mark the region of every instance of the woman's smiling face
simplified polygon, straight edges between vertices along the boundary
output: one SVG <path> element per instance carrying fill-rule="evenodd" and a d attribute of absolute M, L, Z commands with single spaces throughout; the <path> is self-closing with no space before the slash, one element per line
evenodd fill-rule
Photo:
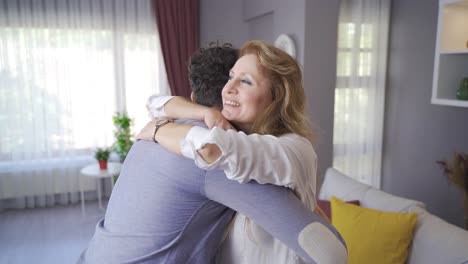
<path fill-rule="evenodd" d="M 252 125 L 257 117 L 262 114 L 265 109 L 272 103 L 271 85 L 269 80 L 261 70 L 255 54 L 246 54 L 239 59 L 231 70 L 229 80 L 224 87 L 222 91 L 223 105 L 222 113 L 225 118 L 233 123 L 242 131 L 249 132 Z"/>

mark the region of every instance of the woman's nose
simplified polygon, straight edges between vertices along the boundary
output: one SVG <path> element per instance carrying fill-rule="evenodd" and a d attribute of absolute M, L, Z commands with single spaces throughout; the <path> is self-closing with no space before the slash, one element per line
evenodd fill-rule
<path fill-rule="evenodd" d="M 237 81 L 234 79 L 231 80 L 226 83 L 225 89 L 226 87 L 226 92 L 230 94 L 232 94 L 237 93 L 237 89 L 236 88 Z"/>

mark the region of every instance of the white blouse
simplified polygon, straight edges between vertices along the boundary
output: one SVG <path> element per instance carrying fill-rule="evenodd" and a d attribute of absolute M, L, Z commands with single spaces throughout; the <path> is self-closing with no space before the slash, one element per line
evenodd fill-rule
<path fill-rule="evenodd" d="M 193 127 L 181 143 L 183 156 L 194 159 L 196 165 L 203 169 L 223 169 L 228 178 L 242 183 L 254 180 L 262 184 L 268 183 L 287 187 L 292 189 L 303 203 L 313 211 L 316 204 L 315 196 L 316 182 L 317 156 L 311 143 L 306 139 L 296 134 L 288 134 L 277 137 L 269 135 L 248 134 L 231 130 L 225 131 L 217 127 L 210 129 L 198 127 Z M 224 242 L 217 258 L 220 263 L 276 263 L 280 264 L 289 263 L 302 263 L 299 257 L 278 240 L 273 237 L 259 226 L 251 222 L 251 231 L 254 241 L 247 233 L 245 227 L 245 216 L 238 214 L 234 222 L 232 231 Z M 214 162 L 208 165 L 196 151 L 206 144 L 217 144 L 222 152 L 221 156 Z M 150 97 L 147 105 L 151 118 L 165 116 L 163 105 L 173 97 L 163 96 L 165 97 Z"/>

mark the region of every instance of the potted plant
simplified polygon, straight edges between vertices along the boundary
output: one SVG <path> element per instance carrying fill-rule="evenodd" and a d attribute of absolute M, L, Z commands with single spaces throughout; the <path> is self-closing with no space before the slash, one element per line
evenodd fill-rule
<path fill-rule="evenodd" d="M 106 148 L 98 148 L 95 153 L 95 158 L 98 160 L 100 169 L 103 170 L 107 169 L 107 165 L 110 153 L 110 149 Z"/>
<path fill-rule="evenodd" d="M 113 121 L 116 129 L 114 133 L 116 140 L 113 146 L 113 150 L 120 156 L 120 162 L 124 161 L 128 152 L 133 144 L 132 136 L 130 128 L 133 121 L 128 117 L 127 113 L 123 112 L 124 113 L 117 113 L 113 117 Z"/>
<path fill-rule="evenodd" d="M 468 231 L 468 153 L 455 153 L 452 159 L 447 161 L 439 161 L 436 163 L 440 164 L 444 171 L 444 173 L 451 182 L 460 189 L 461 189 L 464 194 L 464 208 L 465 212 L 464 213 L 465 227 Z"/>

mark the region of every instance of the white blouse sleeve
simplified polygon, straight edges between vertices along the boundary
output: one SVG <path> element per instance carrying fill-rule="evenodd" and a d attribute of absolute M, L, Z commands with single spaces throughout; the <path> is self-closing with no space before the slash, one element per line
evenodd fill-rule
<path fill-rule="evenodd" d="M 175 96 L 163 96 L 153 95 L 148 98 L 148 100 L 146 104 L 147 109 L 149 112 L 149 117 L 152 119 L 166 116 L 166 113 L 164 109 L 164 105 Z"/>
<path fill-rule="evenodd" d="M 187 157 L 194 159 L 198 167 L 209 170 L 214 169 L 223 169 L 227 178 L 243 183 L 251 180 L 255 180 L 260 183 L 265 184 L 267 183 L 284 186 L 295 189 L 297 184 L 303 182 L 301 178 L 311 174 L 310 165 L 316 163 L 316 154 L 310 142 L 301 136 L 294 134 L 289 134 L 279 137 L 255 134 L 247 135 L 243 132 L 237 132 L 233 130 L 225 131 L 217 127 L 210 130 L 198 127 L 193 127 L 181 143 L 182 149 L 182 154 Z M 210 164 L 206 163 L 196 150 L 204 146 L 206 144 L 217 144 L 222 152 L 221 156 L 214 162 Z"/>

